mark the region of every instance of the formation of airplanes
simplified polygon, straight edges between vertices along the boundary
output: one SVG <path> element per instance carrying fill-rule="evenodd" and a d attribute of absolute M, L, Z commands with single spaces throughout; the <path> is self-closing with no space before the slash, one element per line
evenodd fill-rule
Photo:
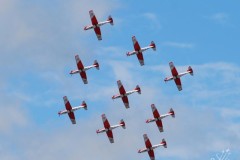
<path fill-rule="evenodd" d="M 76 65 L 77 63 L 77 69 L 69 71 L 71 75 L 75 74 L 79 74 L 84 84 L 88 84 L 87 76 L 86 71 L 92 68 L 99 70 L 99 64 L 96 59 L 93 64 L 88 66 L 84 66 L 81 60 L 78 55 L 75 55 Z M 106 133 L 110 143 L 114 143 L 114 139 L 112 130 L 116 128 L 123 127 L 121 128 L 126 129 L 125 121 L 122 118 L 119 123 L 111 126 L 105 114 L 102 114 L 101 116 L 103 123 L 104 128 L 96 130 L 97 134 L 105 132 Z M 136 55 L 141 66 L 145 65 L 144 62 L 143 52 L 151 48 L 156 52 L 156 45 L 153 40 L 147 47 L 141 48 L 135 36 L 132 36 L 132 39 L 134 50 L 126 53 L 127 57 L 128 56 Z M 180 92 L 182 90 L 181 77 L 187 74 L 193 75 L 193 70 L 190 65 L 185 72 L 179 73 L 173 63 L 174 62 L 169 62 L 169 64 L 172 75 L 164 79 L 165 83 L 169 81 L 174 80 L 175 84 Z M 160 115 L 157 109 L 153 103 L 151 106 L 153 117 L 146 120 L 146 124 L 147 123 L 155 122 L 157 126 L 160 133 L 164 131 L 162 119 L 169 116 L 175 118 L 175 112 L 171 107 L 168 113 L 162 114 Z M 105 24 L 109 23 L 113 26 L 113 19 L 110 15 L 106 21 L 98 22 L 98 21 L 92 9 L 89 12 L 92 24 L 84 27 L 84 30 L 88 30 L 92 29 L 94 30 L 98 40 L 102 40 L 102 36 L 100 27 Z M 141 94 L 141 89 L 138 84 L 133 90 L 126 91 L 120 79 L 117 83 L 119 91 L 120 93 L 112 96 L 113 101 L 115 99 L 121 98 L 126 109 L 130 108 L 128 97 L 131 94 L 136 93 Z M 59 111 L 58 115 L 68 114 L 72 124 L 76 124 L 75 111 L 83 108 L 83 109 L 87 110 L 87 105 L 85 101 L 82 101 L 82 104 L 80 106 L 72 107 L 66 95 L 63 97 L 65 108 L 65 110 Z M 145 144 L 145 148 L 138 150 L 138 153 L 148 152 L 148 154 L 151 160 L 155 160 L 154 149 L 162 146 L 167 149 L 167 143 L 164 138 L 159 144 L 152 145 L 147 135 L 148 134 L 143 134 Z"/>

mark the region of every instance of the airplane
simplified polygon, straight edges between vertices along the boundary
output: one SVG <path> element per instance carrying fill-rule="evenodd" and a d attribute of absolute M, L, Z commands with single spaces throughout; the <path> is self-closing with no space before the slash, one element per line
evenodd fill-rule
<path fill-rule="evenodd" d="M 138 153 L 148 152 L 149 156 L 151 160 L 155 160 L 154 152 L 154 148 L 155 149 L 160 146 L 164 146 L 162 147 L 167 148 L 167 144 L 165 140 L 166 139 L 162 139 L 162 142 L 160 144 L 154 145 L 152 147 L 152 145 L 147 135 L 148 134 L 144 134 L 143 136 L 145 143 L 146 148 L 140 149 L 139 148 Z"/>
<path fill-rule="evenodd" d="M 138 59 L 141 66 L 145 65 L 144 64 L 143 52 L 151 48 L 155 51 L 156 51 L 156 46 L 154 42 L 155 41 L 151 41 L 150 45 L 146 47 L 142 48 L 140 46 L 135 36 L 132 36 L 133 45 L 134 47 L 134 51 L 128 52 L 127 51 L 126 55 L 129 56 L 136 54 Z"/>
<path fill-rule="evenodd" d="M 151 107 L 153 114 L 154 118 L 148 119 L 147 118 L 146 123 L 154 122 L 155 121 L 157 125 L 160 132 L 161 132 L 165 131 L 163 129 L 162 119 L 168 116 L 173 116 L 171 117 L 175 118 L 175 114 L 173 109 L 171 108 L 169 112 L 166 114 L 164 114 L 160 116 L 160 115 L 157 109 L 153 103 L 151 106 Z"/>
<path fill-rule="evenodd" d="M 84 29 L 85 30 L 94 29 L 96 35 L 98 39 L 98 40 L 102 40 L 101 32 L 100 27 L 101 26 L 105 24 L 110 23 L 112 26 L 113 24 L 113 20 L 111 16 L 109 16 L 107 20 L 102 22 L 100 22 L 98 23 L 97 19 L 93 11 L 94 10 L 90 10 L 89 12 L 92 24 L 92 25 L 85 26 Z"/>
<path fill-rule="evenodd" d="M 99 133 L 106 132 L 107 135 L 110 142 L 110 143 L 114 143 L 114 140 L 112 130 L 121 126 L 124 130 L 126 128 L 125 123 L 123 119 L 121 119 L 120 123 L 117 125 L 110 126 L 109 121 L 108 123 L 108 119 L 107 119 L 105 114 L 102 114 L 102 119 L 104 126 L 104 128 L 103 129 L 99 129 L 95 132 L 98 134 Z"/>
<path fill-rule="evenodd" d="M 87 105 L 84 100 L 81 105 L 76 107 L 72 107 L 67 97 L 68 96 L 64 96 L 63 98 L 66 109 L 67 110 L 60 111 L 58 112 L 59 116 L 64 114 L 68 114 L 69 117 L 72 123 L 72 124 L 76 124 L 76 122 L 74 112 L 75 111 L 82 108 L 86 110 L 87 110 Z"/>
<path fill-rule="evenodd" d="M 75 55 L 75 58 L 77 66 L 78 69 L 76 70 L 71 70 L 70 73 L 71 75 L 74 74 L 80 73 L 80 75 L 85 85 L 86 84 L 88 83 L 87 78 L 86 72 L 84 72 L 94 67 L 98 70 L 99 70 L 99 64 L 97 60 L 94 61 L 93 65 L 87 66 L 85 68 L 81 61 L 78 55 Z"/>
<path fill-rule="evenodd" d="M 165 82 L 172 80 L 174 80 L 177 87 L 180 92 L 182 89 L 182 87 L 180 77 L 185 76 L 183 75 L 190 74 L 192 77 L 193 75 L 193 70 L 190 65 L 187 70 L 188 71 L 179 74 L 174 65 L 173 62 L 170 62 L 169 64 L 172 74 L 173 75 L 164 79 Z"/>
<path fill-rule="evenodd" d="M 118 80 L 117 83 L 119 91 L 120 94 L 114 95 L 112 97 L 113 100 L 118 98 L 122 98 L 122 100 L 127 110 L 129 107 L 129 103 L 128 98 L 127 96 L 135 92 L 138 92 L 138 94 L 141 94 L 141 90 L 138 84 L 135 88 L 136 89 L 126 92 L 120 80 Z"/>

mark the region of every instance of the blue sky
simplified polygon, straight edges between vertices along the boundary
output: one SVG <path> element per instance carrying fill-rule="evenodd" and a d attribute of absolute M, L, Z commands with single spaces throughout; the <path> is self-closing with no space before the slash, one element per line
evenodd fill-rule
<path fill-rule="evenodd" d="M 240 143 L 240 118 L 239 104 L 240 88 L 239 39 L 240 35 L 239 8 L 240 2 L 236 0 L 230 2 L 213 0 L 190 1 L 164 0 L 148 2 L 110 0 L 70 1 L 48 1 L 30 2 L 26 0 L 1 0 L 0 5 L 0 34 L 0 73 L 0 99 L 1 103 L 0 124 L 0 156 L 3 160 L 34 159 L 107 159 L 149 159 L 147 154 L 138 154 L 137 149 L 144 147 L 143 134 L 147 133 L 153 144 L 158 143 L 165 137 L 169 148 L 160 148 L 155 150 L 156 160 L 164 159 L 181 160 L 194 159 L 198 160 L 214 158 L 215 154 L 229 148 L 231 153 L 229 159 L 236 159 L 240 157 L 239 149 Z M 117 124 L 122 117 L 126 121 L 127 130 L 119 129 L 114 130 L 115 143 L 111 145 L 104 134 L 97 135 L 95 131 L 103 126 L 100 115 L 106 113 L 111 124 Z M 145 120 L 152 116 L 150 106 L 153 102 L 161 113 L 165 113 L 172 107 L 176 113 L 176 119 L 168 118 L 163 120 L 165 132 L 160 134 L 154 124 L 146 124 Z M 183 91 L 179 92 L 173 82 L 164 83 L 163 79 L 171 74 L 168 64 L 170 60 L 174 62 L 179 72 L 185 71 L 190 64 L 195 72 L 193 77 L 188 75 L 182 78 Z M 101 27 L 103 40 L 98 41 L 93 31 L 84 31 L 83 27 L 91 23 L 88 11 L 93 9 L 99 21 L 105 20 L 111 14 L 114 20 L 114 26 L 106 25 Z M 157 46 L 157 52 L 150 50 L 144 53 L 145 65 L 141 67 L 138 62 L 136 56 L 127 57 L 125 52 L 133 50 L 131 38 L 134 34 L 143 48 L 153 40 Z M 74 57 L 78 53 L 84 65 L 91 65 L 96 58 L 100 64 L 100 70 L 91 69 L 87 72 L 89 84 L 84 85 L 78 75 L 70 76 L 69 71 L 76 68 Z M 138 83 L 142 90 L 142 95 L 134 94 L 129 96 L 130 109 L 126 110 L 120 100 L 111 101 L 111 96 L 118 93 L 116 81 L 120 79 L 127 90 L 133 89 Z M 80 110 L 75 113 L 77 124 L 72 126 L 67 116 L 58 117 L 57 112 L 65 108 L 62 98 L 65 94 L 73 106 L 79 105 L 84 100 L 88 103 L 88 111 Z"/>

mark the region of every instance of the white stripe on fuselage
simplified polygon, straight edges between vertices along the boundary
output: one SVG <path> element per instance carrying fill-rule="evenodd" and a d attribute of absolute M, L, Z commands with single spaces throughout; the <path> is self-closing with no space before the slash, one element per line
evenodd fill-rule
<path fill-rule="evenodd" d="M 81 72 L 86 71 L 92 68 L 96 67 L 96 65 L 90 65 L 92 66 L 87 66 L 83 68 L 85 69 L 77 70 L 79 69 L 73 70 L 72 69 L 71 74 L 76 74 Z"/>

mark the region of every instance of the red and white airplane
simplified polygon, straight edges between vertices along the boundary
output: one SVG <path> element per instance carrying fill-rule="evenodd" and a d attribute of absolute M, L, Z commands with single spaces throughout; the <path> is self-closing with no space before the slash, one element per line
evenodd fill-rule
<path fill-rule="evenodd" d="M 63 98 L 66 110 L 60 111 L 58 112 L 59 116 L 63 114 L 68 114 L 69 117 L 72 123 L 72 124 L 76 124 L 76 122 L 74 112 L 75 111 L 82 108 L 86 110 L 87 110 L 87 105 L 84 100 L 81 105 L 76 107 L 72 107 L 69 101 L 68 100 L 67 96 L 64 96 Z"/>
<path fill-rule="evenodd" d="M 148 152 L 149 156 L 151 160 L 155 160 L 154 152 L 154 148 L 155 149 L 160 146 L 164 146 L 163 147 L 167 148 L 167 144 L 164 138 L 163 140 L 162 138 L 162 142 L 160 144 L 154 145 L 152 147 L 152 145 L 147 135 L 148 134 L 144 134 L 143 136 L 145 143 L 146 148 L 142 149 L 140 149 L 139 148 L 138 153 L 147 152 Z"/>
<path fill-rule="evenodd" d="M 129 108 L 129 103 L 128 98 L 127 96 L 135 92 L 138 92 L 136 93 L 141 94 L 141 90 L 138 84 L 135 88 L 136 89 L 126 92 L 120 80 L 118 80 L 117 83 L 119 91 L 120 94 L 119 94 L 112 96 L 112 98 L 113 100 L 118 98 L 122 98 L 122 100 L 126 108 Z"/>
<path fill-rule="evenodd" d="M 113 24 L 113 20 L 111 16 L 109 16 L 107 20 L 102 22 L 98 22 L 96 17 L 93 11 L 94 10 L 90 10 L 89 12 L 92 24 L 93 25 L 89 25 L 84 27 L 84 30 L 94 29 L 96 35 L 98 39 L 98 40 L 102 40 L 101 32 L 100 27 L 101 26 L 105 24 L 110 23 L 112 26 Z"/>
<path fill-rule="evenodd" d="M 108 123 L 108 119 L 107 119 L 105 114 L 102 114 L 102 119 L 104 126 L 104 128 L 103 129 L 99 129 L 95 132 L 98 134 L 99 133 L 106 132 L 107 135 L 109 139 L 110 143 L 114 143 L 114 140 L 112 130 L 121 126 L 124 130 L 126 127 L 125 128 L 125 123 L 123 119 L 121 119 L 120 123 L 117 125 L 110 126 L 109 121 Z"/>
<path fill-rule="evenodd" d="M 163 132 L 163 128 L 162 119 L 168 116 L 173 116 L 171 117 L 175 118 L 175 114 L 173 109 L 171 108 L 169 112 L 166 114 L 160 115 L 157 109 L 153 103 L 151 106 L 151 107 L 153 114 L 154 118 L 148 119 L 147 118 L 146 123 L 154 122 L 155 121 L 157 125 L 160 132 Z"/>
<path fill-rule="evenodd" d="M 76 70 L 71 70 L 70 74 L 73 75 L 71 74 L 75 74 L 80 73 L 80 75 L 85 85 L 86 84 L 88 83 L 87 78 L 86 72 L 84 72 L 90 69 L 95 67 L 98 71 L 99 69 L 99 64 L 96 59 L 93 64 L 94 65 L 86 66 L 85 68 L 81 61 L 78 55 L 76 55 L 75 58 L 77 66 L 78 69 Z"/>
<path fill-rule="evenodd" d="M 185 76 L 183 75 L 189 74 L 193 76 L 193 70 L 190 65 L 187 70 L 188 71 L 179 74 L 174 65 L 173 62 L 170 62 L 169 64 L 172 74 L 173 75 L 164 79 L 165 82 L 172 80 L 174 80 L 176 84 L 179 91 L 183 90 L 182 89 L 182 87 L 180 77 Z"/>
<path fill-rule="evenodd" d="M 129 56 L 136 54 L 138 59 L 141 66 L 145 65 L 144 64 L 143 52 L 151 48 L 155 51 L 156 51 L 156 46 L 154 42 L 152 40 L 149 46 L 142 48 L 140 46 L 135 36 L 132 37 L 132 38 L 134 49 L 134 51 L 128 52 L 127 51 L 126 55 Z"/>

